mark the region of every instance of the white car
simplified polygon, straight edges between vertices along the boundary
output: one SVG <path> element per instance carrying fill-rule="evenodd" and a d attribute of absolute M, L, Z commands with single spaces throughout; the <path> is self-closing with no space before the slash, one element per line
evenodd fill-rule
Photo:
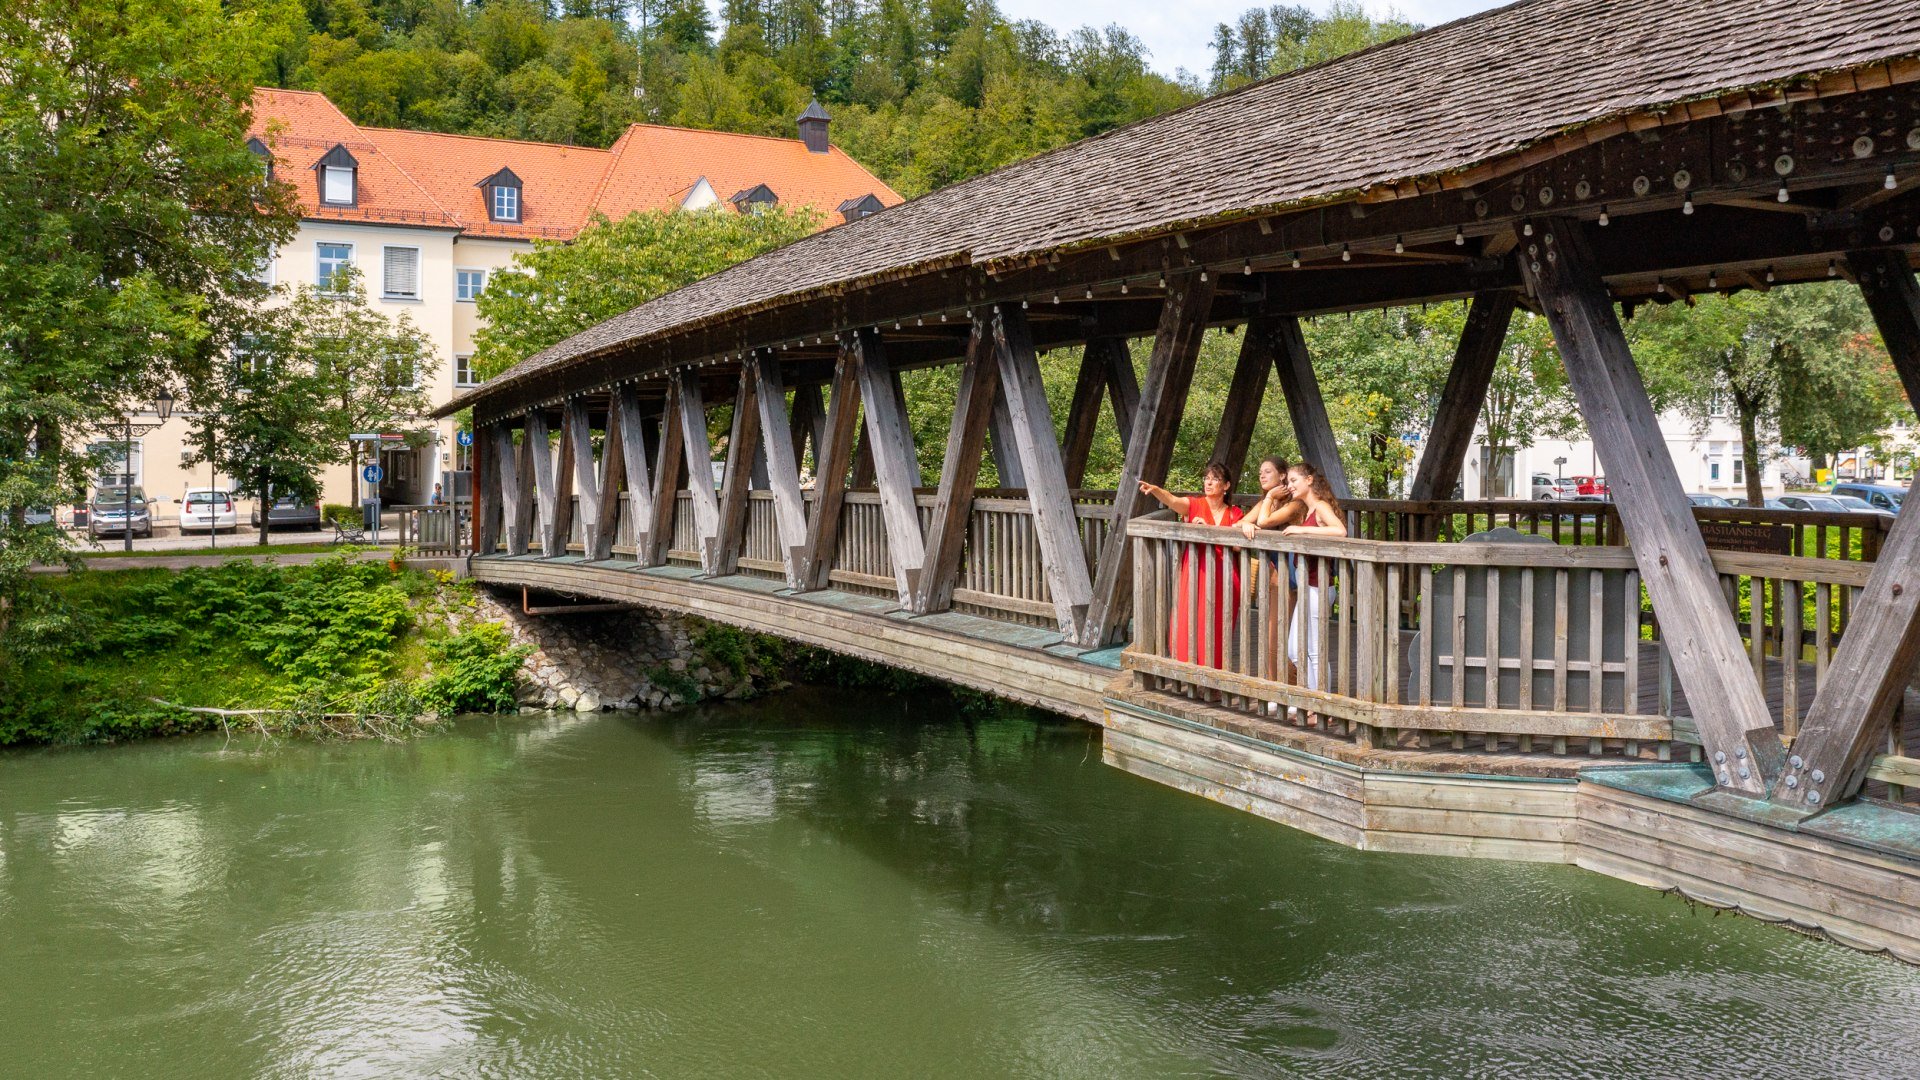
<path fill-rule="evenodd" d="M 213 531 L 231 531 L 237 527 L 237 513 L 235 503 L 228 491 L 210 488 L 189 488 L 181 501 L 180 528 L 183 535 Z"/>

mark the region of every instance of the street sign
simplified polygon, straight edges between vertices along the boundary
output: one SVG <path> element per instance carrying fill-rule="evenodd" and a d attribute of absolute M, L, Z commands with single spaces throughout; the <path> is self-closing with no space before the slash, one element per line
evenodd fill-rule
<path fill-rule="evenodd" d="M 457 441 L 460 446 L 465 447 L 471 447 L 473 444 L 473 433 L 468 430 L 460 430 L 457 434 Z"/>
<path fill-rule="evenodd" d="M 383 479 L 384 471 L 380 464 L 367 464 L 362 471 L 362 479 L 369 484 L 377 484 Z"/>
<path fill-rule="evenodd" d="M 401 433 L 354 433 L 349 436 L 349 442 L 403 442 L 406 437 Z"/>

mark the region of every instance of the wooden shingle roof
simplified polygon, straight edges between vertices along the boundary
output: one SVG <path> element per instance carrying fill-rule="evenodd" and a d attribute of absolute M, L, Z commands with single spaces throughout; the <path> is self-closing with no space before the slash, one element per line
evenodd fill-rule
<path fill-rule="evenodd" d="M 1021 262 L 1054 252 L 1301 206 L 1424 190 L 1573 140 L 1583 143 L 1625 130 L 1626 118 L 1684 110 L 1685 104 L 1821 77 L 1823 90 L 1861 70 L 1861 86 L 1914 75 L 1920 32 L 1914 0 L 1676 0 L 1660 5 L 1612 0 L 1524 0 L 1514 4 L 1249 86 L 1040 155 L 792 244 L 648 302 L 543 351 L 441 409 L 441 413 L 508 392 L 520 381 L 660 336 L 838 292 L 855 285 L 945 267 Z"/>

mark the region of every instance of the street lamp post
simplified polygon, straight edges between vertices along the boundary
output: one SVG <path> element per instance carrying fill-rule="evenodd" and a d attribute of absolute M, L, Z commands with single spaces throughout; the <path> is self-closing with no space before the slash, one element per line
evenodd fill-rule
<path fill-rule="evenodd" d="M 133 535 L 131 515 L 132 463 L 132 440 L 134 436 L 134 426 L 131 412 L 125 418 L 125 440 L 123 444 L 123 512 L 124 550 L 131 552 L 133 548 Z M 169 389 L 162 387 L 154 401 L 154 412 L 159 422 L 153 425 L 141 425 L 141 434 L 151 431 L 170 419 L 174 399 Z"/>

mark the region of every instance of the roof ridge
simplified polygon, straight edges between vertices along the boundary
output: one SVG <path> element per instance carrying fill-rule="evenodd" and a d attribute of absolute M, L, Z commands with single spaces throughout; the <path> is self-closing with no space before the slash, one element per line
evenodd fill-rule
<path fill-rule="evenodd" d="M 609 153 L 610 149 L 570 144 L 553 143 L 541 140 L 530 140 L 503 138 L 463 133 L 442 132 L 423 129 L 400 128 L 377 126 L 360 126 L 360 131 L 415 135 L 517 145 L 546 147 L 565 150 L 572 150 L 603 154 Z"/>
<path fill-rule="evenodd" d="M 660 124 L 637 121 L 629 125 L 629 131 L 638 128 L 645 128 L 669 131 L 677 131 L 707 135 L 713 135 L 737 138 L 767 140 L 793 144 L 804 145 L 803 141 L 796 135 L 792 137 L 698 128 L 682 125 Z"/>

